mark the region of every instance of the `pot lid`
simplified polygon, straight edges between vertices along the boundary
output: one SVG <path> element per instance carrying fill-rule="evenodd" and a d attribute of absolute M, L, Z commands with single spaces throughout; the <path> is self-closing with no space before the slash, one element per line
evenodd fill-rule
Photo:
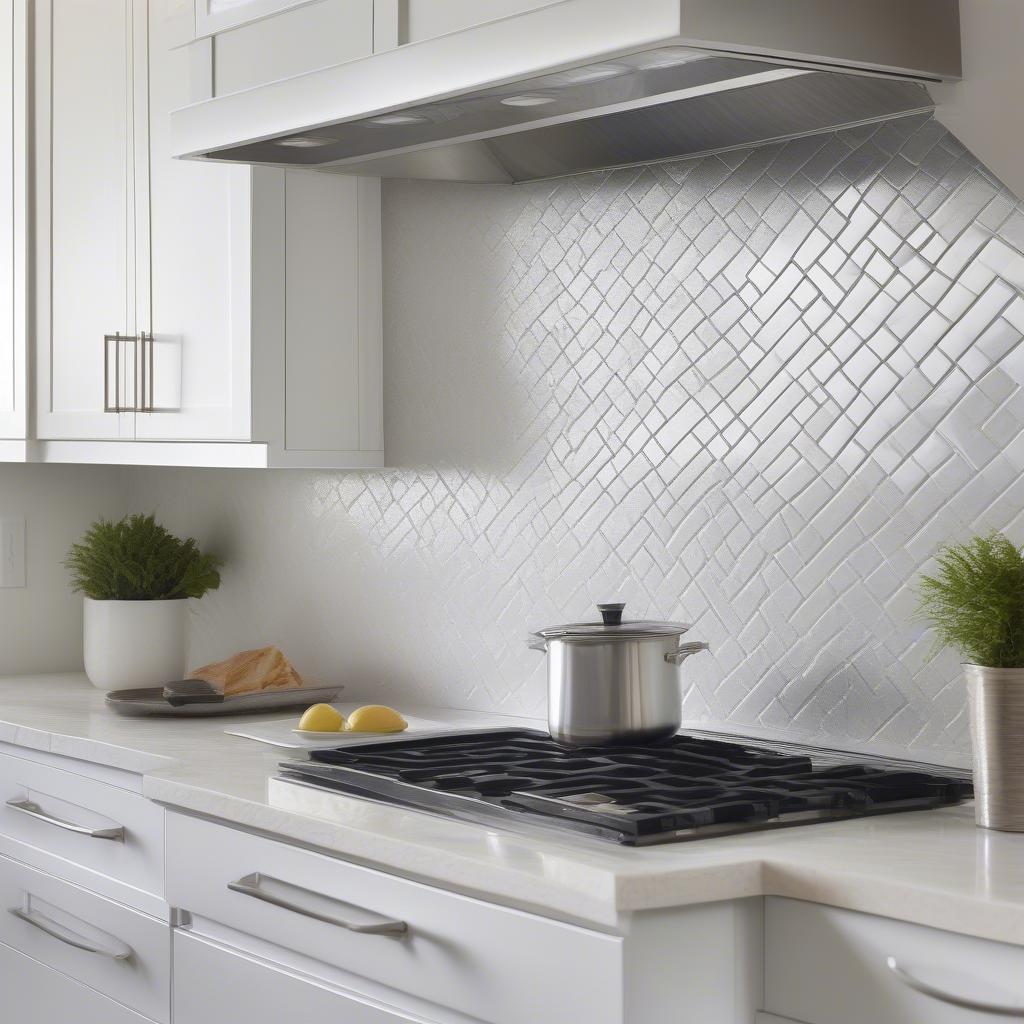
<path fill-rule="evenodd" d="M 564 640 L 635 639 L 678 636 L 690 629 L 690 624 L 685 623 L 644 620 L 622 621 L 624 603 L 601 603 L 597 605 L 602 617 L 602 622 L 573 623 L 543 628 L 536 631 L 535 636 L 548 640 L 557 639 Z"/>

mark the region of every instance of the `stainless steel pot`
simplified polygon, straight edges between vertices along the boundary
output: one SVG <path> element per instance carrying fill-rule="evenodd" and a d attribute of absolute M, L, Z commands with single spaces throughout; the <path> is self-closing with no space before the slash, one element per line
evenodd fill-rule
<path fill-rule="evenodd" d="M 548 726 L 553 740 L 570 745 L 604 745 L 648 742 L 672 735 L 680 728 L 682 692 L 678 667 L 687 656 L 709 648 L 703 641 L 680 644 L 680 638 L 691 626 L 681 623 L 641 621 L 622 622 L 623 604 L 598 604 L 603 621 L 599 623 L 578 623 L 541 629 L 530 635 L 529 647 L 547 653 L 548 681 Z"/>

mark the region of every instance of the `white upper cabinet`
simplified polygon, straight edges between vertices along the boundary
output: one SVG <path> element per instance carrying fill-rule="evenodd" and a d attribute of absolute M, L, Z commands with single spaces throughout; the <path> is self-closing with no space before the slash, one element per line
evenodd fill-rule
<path fill-rule="evenodd" d="M 370 467 L 382 465 L 380 181 L 171 158 L 170 111 L 215 94 L 215 37 L 180 45 L 183 0 L 38 0 L 35 7 L 37 322 L 35 457 L 44 461 L 245 466 Z M 372 30 L 370 0 L 350 3 L 358 51 L 370 52 Z M 265 67 L 271 56 L 254 51 L 238 66 Z M 210 12 L 248 7 L 221 0 Z M 6 388 L 7 364 L 0 371 L 0 388 Z M 294 14 L 319 7 L 302 3 Z"/>
<path fill-rule="evenodd" d="M 144 38 L 137 37 L 132 0 L 38 0 L 35 6 L 36 278 L 36 435 L 42 439 L 131 437 L 134 423 L 130 415 L 104 410 L 131 406 L 134 401 L 134 346 L 104 338 L 134 335 L 135 217 L 132 52 Z"/>
<path fill-rule="evenodd" d="M 27 96 L 26 9 L 24 0 L 15 0 L 5 5 L 0 16 L 0 441 L 20 441 L 22 446 L 7 454 L 17 456 L 23 455 L 27 426 L 26 354 L 26 246 Z"/>
<path fill-rule="evenodd" d="M 140 289 L 138 323 L 145 333 L 146 391 L 139 406 L 148 411 L 135 417 L 135 436 L 141 439 L 250 440 L 249 302 L 250 296 L 251 171 L 246 167 L 173 160 L 170 153 L 169 112 L 188 103 L 202 76 L 209 90 L 210 74 L 197 67 L 195 57 L 185 48 L 169 49 L 166 0 L 149 0 L 148 37 L 149 188 L 148 193 L 148 248 L 151 271 L 147 289 Z"/>

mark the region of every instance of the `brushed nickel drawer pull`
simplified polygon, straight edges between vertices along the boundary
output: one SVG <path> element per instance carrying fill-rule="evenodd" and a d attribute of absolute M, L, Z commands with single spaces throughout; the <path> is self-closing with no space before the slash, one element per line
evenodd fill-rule
<path fill-rule="evenodd" d="M 1024 1018 L 1024 1005 L 1015 1007 L 973 1000 L 944 991 L 920 979 L 899 964 L 894 957 L 889 956 L 886 961 L 887 967 L 904 985 L 932 999 L 965 1009 L 997 1016 L 1016 1018 Z"/>
<path fill-rule="evenodd" d="M 104 956 L 119 961 L 126 961 L 132 957 L 132 948 L 122 944 L 112 947 L 106 947 L 95 945 L 62 925 L 41 914 L 12 907 L 8 913 L 67 945 L 86 952 Z"/>
<path fill-rule="evenodd" d="M 54 816 L 47 813 L 34 802 L 24 798 L 13 798 L 6 801 L 6 806 L 12 809 L 69 832 L 94 838 L 118 841 L 123 841 L 125 837 L 125 830 L 123 826 L 104 828 L 92 828 L 74 823 Z"/>
<path fill-rule="evenodd" d="M 293 903 L 262 888 L 260 883 L 267 882 L 274 883 L 316 898 L 327 899 L 320 894 L 262 874 L 256 871 L 227 885 L 230 890 L 312 919 L 337 926 L 353 932 L 368 934 L 398 936 L 406 934 L 409 929 L 407 922 L 395 919 L 390 919 L 351 905 L 361 912 L 379 918 L 376 922 L 362 924 Z"/>

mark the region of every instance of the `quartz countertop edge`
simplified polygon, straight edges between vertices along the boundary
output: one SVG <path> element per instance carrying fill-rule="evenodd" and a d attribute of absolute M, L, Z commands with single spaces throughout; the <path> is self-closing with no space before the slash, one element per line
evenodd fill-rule
<path fill-rule="evenodd" d="M 80 674 L 0 677 L 0 743 L 77 759 L 141 776 L 142 794 L 166 806 L 220 820 L 422 882 L 524 910 L 612 930 L 631 912 L 763 895 L 806 900 L 1024 946 L 1024 836 L 975 829 L 971 804 L 634 849 L 573 836 L 513 832 L 352 798 L 272 778 L 290 752 L 223 733 L 237 719 L 120 718 L 105 708 L 102 695 Z M 532 720 L 402 706 L 423 717 L 488 726 L 539 726 Z M 254 721 L 288 717 L 278 712 L 245 718 Z"/>

